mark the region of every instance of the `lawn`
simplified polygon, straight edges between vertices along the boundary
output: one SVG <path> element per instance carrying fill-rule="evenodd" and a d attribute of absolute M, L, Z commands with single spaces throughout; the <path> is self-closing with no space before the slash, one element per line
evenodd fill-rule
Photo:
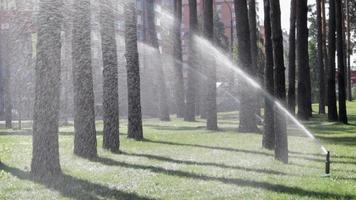
<path fill-rule="evenodd" d="M 102 150 L 101 146 L 102 138 L 102 122 L 97 121 L 98 137 L 98 158 L 91 161 L 77 157 L 72 154 L 73 146 L 73 126 L 64 126 L 60 128 L 60 156 L 63 175 L 52 179 L 42 180 L 31 177 L 29 172 L 30 168 L 32 146 L 30 124 L 24 124 L 25 129 L 21 131 L 0 129 L 0 158 L 2 163 L 0 167 L 0 199 L 162 199 L 318 199 L 356 199 L 356 103 L 349 103 L 350 125 L 343 125 L 324 121 L 324 116 L 317 116 L 310 122 L 306 123 L 308 127 L 317 137 L 326 148 L 331 151 L 333 158 L 331 177 L 323 177 L 325 156 L 321 154 L 320 147 L 293 125 L 289 125 L 289 139 L 290 161 L 288 166 L 275 161 L 272 152 L 261 148 L 261 134 L 242 134 L 237 132 L 237 115 L 233 113 L 223 113 L 219 115 L 220 132 L 210 132 L 205 130 L 203 121 L 188 123 L 175 119 L 171 122 L 159 122 L 155 120 L 144 120 L 145 141 L 140 142 L 126 139 L 126 120 L 121 120 L 121 154 L 115 154 Z"/>

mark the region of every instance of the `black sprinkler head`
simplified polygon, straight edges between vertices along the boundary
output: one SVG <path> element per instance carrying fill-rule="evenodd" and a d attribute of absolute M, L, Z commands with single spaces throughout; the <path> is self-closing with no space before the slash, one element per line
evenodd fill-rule
<path fill-rule="evenodd" d="M 325 175 L 329 176 L 330 174 L 330 163 L 331 165 L 330 156 L 330 151 L 328 151 L 326 155 L 325 168 Z"/>

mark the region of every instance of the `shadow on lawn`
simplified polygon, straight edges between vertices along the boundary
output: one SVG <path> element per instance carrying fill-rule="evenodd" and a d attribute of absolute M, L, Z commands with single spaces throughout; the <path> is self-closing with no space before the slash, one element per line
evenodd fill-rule
<path fill-rule="evenodd" d="M 236 152 L 246 153 L 262 155 L 267 156 L 273 156 L 273 154 L 265 152 L 259 151 L 255 151 L 247 150 L 232 148 L 215 146 L 211 146 L 196 144 L 192 144 L 178 143 L 166 141 L 161 141 L 146 139 L 144 139 L 143 142 L 158 144 L 170 145 L 181 146 L 194 147 L 199 148 L 203 148 L 215 150 L 229 151 Z"/>
<path fill-rule="evenodd" d="M 151 128 L 155 130 L 170 131 L 188 131 L 201 130 L 205 130 L 205 127 L 203 126 L 182 126 L 166 125 L 160 125 L 146 124 L 148 125 L 144 125 L 144 127 Z"/>
<path fill-rule="evenodd" d="M 133 199 L 138 200 L 148 200 L 153 198 L 142 197 L 134 193 L 125 192 L 110 188 L 100 184 L 88 182 L 89 181 L 66 175 L 60 175 L 50 178 L 41 179 L 34 177 L 28 172 L 0 163 L 0 169 L 5 171 L 18 178 L 22 180 L 26 180 L 41 184 L 45 186 L 50 189 L 56 190 L 66 197 L 81 200 L 91 200 L 112 198 L 119 199 L 129 200 Z"/>
<path fill-rule="evenodd" d="M 243 171 L 261 173 L 275 175 L 292 175 L 290 174 L 286 174 L 286 173 L 273 170 L 263 169 L 257 169 L 249 168 L 238 166 L 234 166 L 209 162 L 201 162 L 182 160 L 178 160 L 167 157 L 160 156 L 156 155 L 143 154 L 131 153 L 121 152 L 121 154 L 129 156 L 141 157 L 162 161 L 175 163 L 180 164 L 192 165 L 207 166 L 218 167 L 228 169 L 242 170 Z"/>
<path fill-rule="evenodd" d="M 234 185 L 242 187 L 248 187 L 266 190 L 274 192 L 287 194 L 290 195 L 295 195 L 307 197 L 329 198 L 338 199 L 352 199 L 356 197 L 352 195 L 341 195 L 333 193 L 327 192 L 310 191 L 299 187 L 286 186 L 281 184 L 275 184 L 261 181 L 249 180 L 238 178 L 233 178 L 217 177 L 209 176 L 182 171 L 177 170 L 173 170 L 160 167 L 134 164 L 118 161 L 108 158 L 97 158 L 92 161 L 98 162 L 104 165 L 113 166 L 118 166 L 133 169 L 148 170 L 155 173 L 163 174 L 180 177 L 193 179 L 207 181 L 216 181 L 221 183 Z"/>

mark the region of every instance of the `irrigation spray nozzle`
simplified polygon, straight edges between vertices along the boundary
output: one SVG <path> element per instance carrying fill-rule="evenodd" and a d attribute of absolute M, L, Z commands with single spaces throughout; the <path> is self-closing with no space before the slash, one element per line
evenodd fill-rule
<path fill-rule="evenodd" d="M 330 176 L 330 166 L 331 162 L 330 157 L 330 151 L 327 151 L 325 165 L 325 176 Z"/>

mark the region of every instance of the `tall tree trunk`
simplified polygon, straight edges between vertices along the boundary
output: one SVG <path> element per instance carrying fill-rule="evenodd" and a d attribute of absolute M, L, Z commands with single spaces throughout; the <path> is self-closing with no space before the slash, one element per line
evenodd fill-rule
<path fill-rule="evenodd" d="M 257 31 L 256 6 L 256 1 L 254 0 L 249 0 L 248 3 L 248 8 L 249 26 L 250 34 L 251 48 L 252 74 L 259 82 L 258 71 L 258 57 L 259 59 L 258 52 L 257 41 L 257 37 L 258 29 Z M 260 101 L 260 97 L 262 96 L 257 93 L 256 94 L 256 100 L 255 111 L 255 115 L 260 115 L 260 109 L 261 108 Z"/>
<path fill-rule="evenodd" d="M 237 36 L 238 44 L 237 48 L 238 54 L 238 62 L 242 69 L 250 75 L 252 76 L 253 74 L 251 54 L 251 47 L 249 25 L 247 4 L 246 0 L 235 0 L 235 11 L 237 32 Z M 239 129 L 240 132 L 256 132 L 258 131 L 255 117 L 256 95 L 250 95 L 255 93 L 254 88 L 248 83 L 244 80 L 240 80 L 239 88 L 240 90 L 240 104 L 239 109 L 240 113 L 239 118 L 240 118 Z"/>
<path fill-rule="evenodd" d="M 214 59 L 214 55 L 209 55 L 209 56 L 206 68 L 207 74 L 207 96 L 206 103 L 207 125 L 207 129 L 210 130 L 216 130 L 218 129 L 217 120 L 217 112 L 216 97 L 217 93 L 216 88 L 216 68 Z M 213 42 L 214 38 L 214 34 L 213 9 L 213 0 L 206 0 L 204 3 L 204 25 L 203 30 L 205 38 L 209 40 L 211 42 Z"/>
<path fill-rule="evenodd" d="M 12 128 L 12 107 L 11 88 L 11 81 L 10 62 L 9 57 L 7 57 L 3 60 L 5 60 L 4 73 L 4 98 L 5 116 L 5 128 L 10 129 Z M 7 52 L 10 47 L 9 46 L 9 42 L 7 41 L 6 40 Z M 8 54 L 5 56 L 9 56 Z M 9 39 L 9 37 L 6 38 Z"/>
<path fill-rule="evenodd" d="M 170 121 L 168 100 L 167 91 L 163 69 L 162 59 L 161 54 L 159 48 L 159 44 L 157 36 L 155 21 L 154 0 L 147 0 L 147 17 L 148 35 L 149 39 L 148 40 L 149 45 L 156 49 L 158 57 L 157 59 L 158 61 L 156 68 L 157 66 L 157 78 L 159 97 L 160 121 Z"/>
<path fill-rule="evenodd" d="M 289 110 L 293 115 L 295 114 L 296 98 L 295 84 L 296 78 L 296 38 L 295 40 L 296 33 L 296 0 L 291 0 L 291 6 L 290 21 L 289 50 L 289 65 L 288 78 L 289 82 L 288 87 L 288 106 Z"/>
<path fill-rule="evenodd" d="M 348 91 L 347 93 L 348 97 L 347 97 L 349 102 L 353 100 L 352 95 L 352 88 L 351 75 L 352 77 L 351 70 L 351 59 L 350 55 L 352 50 L 351 49 L 351 30 L 350 11 L 350 4 L 349 0 L 346 0 L 346 12 L 347 30 L 347 85 Z"/>
<path fill-rule="evenodd" d="M 329 1 L 329 24 L 328 45 L 329 62 L 328 89 L 328 120 L 331 121 L 337 121 L 338 119 L 336 100 L 335 71 L 335 31 L 336 27 L 335 8 L 335 1 Z"/>
<path fill-rule="evenodd" d="M 308 36 L 307 17 L 308 11 L 307 4 L 307 0 L 298 0 L 297 3 L 297 55 L 298 77 L 298 117 L 304 120 L 308 120 L 310 116 L 309 109 L 310 109 L 308 90 L 309 90 L 308 79 L 308 75 L 310 79 L 310 76 L 308 56 Z"/>
<path fill-rule="evenodd" d="M 323 59 L 324 65 L 324 82 L 325 80 L 324 89 L 324 102 L 327 107 L 328 104 L 328 83 L 327 85 L 328 77 L 329 68 L 328 65 L 329 65 L 328 58 L 327 41 L 327 30 L 326 13 L 325 4 L 325 0 L 321 0 L 321 5 L 322 19 L 322 23 L 323 41 L 323 49 L 324 61 Z"/>
<path fill-rule="evenodd" d="M 272 40 L 273 48 L 274 64 L 275 68 L 274 75 L 275 96 L 282 105 L 285 105 L 286 96 L 285 79 L 285 71 L 283 49 L 283 38 L 281 26 L 280 5 L 279 0 L 270 0 L 270 11 Z M 275 127 L 275 158 L 283 162 L 284 163 L 288 163 L 288 142 L 286 126 L 286 117 L 282 110 L 277 106 L 275 106 L 275 114 L 274 118 L 275 122 L 274 129 Z"/>
<path fill-rule="evenodd" d="M 140 76 L 139 59 L 137 43 L 137 19 L 135 1 L 131 0 L 125 6 L 125 45 L 126 51 L 125 55 L 126 59 L 127 78 L 128 100 L 128 138 L 139 140 L 143 140 L 142 115 L 141 107 L 140 80 Z"/>
<path fill-rule="evenodd" d="M 345 84 L 346 82 L 345 77 L 344 46 L 344 38 L 343 25 L 344 25 L 343 21 L 342 12 L 343 12 L 342 5 L 342 0 L 336 0 L 336 20 L 337 42 L 337 49 L 338 71 L 338 88 L 339 92 L 338 96 L 339 108 L 339 121 L 345 124 L 347 124 L 348 123 L 346 107 L 346 89 Z"/>
<path fill-rule="evenodd" d="M 73 68 L 74 109 L 75 112 L 74 117 L 74 126 L 75 130 L 74 145 L 74 153 L 79 156 L 86 158 L 94 158 L 97 154 L 97 145 L 95 123 L 94 96 L 91 57 L 91 22 L 90 0 L 74 0 L 73 5 L 74 10 L 73 17 L 73 37 L 72 46 Z"/>
<path fill-rule="evenodd" d="M 41 0 L 40 3 L 38 22 L 38 35 L 37 48 L 36 75 L 35 98 L 33 125 L 33 146 L 31 168 L 31 173 L 36 176 L 40 177 L 57 175 L 61 173 L 59 157 L 58 131 L 59 123 L 60 95 L 60 73 L 61 47 L 61 32 L 62 14 L 61 16 L 62 1 L 58 0 Z"/>
<path fill-rule="evenodd" d="M 118 85 L 118 63 L 116 41 L 116 30 L 115 23 L 116 19 L 113 10 L 113 5 L 112 0 L 101 0 L 100 5 L 100 16 L 102 48 L 103 68 L 103 119 L 104 123 L 103 136 L 103 148 L 110 150 L 113 152 L 119 152 L 119 108 Z"/>
<path fill-rule="evenodd" d="M 265 52 L 266 56 L 265 69 L 265 86 L 266 90 L 269 94 L 274 95 L 274 71 L 273 50 L 271 36 L 270 10 L 270 0 L 264 0 L 264 10 L 265 44 Z M 265 101 L 264 118 L 265 124 L 263 138 L 263 147 L 271 150 L 275 148 L 275 142 L 274 119 L 274 103 L 269 98 L 265 97 Z"/>
<path fill-rule="evenodd" d="M 174 0 L 174 14 L 175 18 L 174 31 L 174 45 L 173 52 L 174 56 L 175 82 L 175 91 L 176 109 L 176 113 L 178 118 L 184 118 L 185 104 L 184 82 L 183 75 L 183 65 L 182 44 L 181 34 L 182 14 L 182 0 Z"/>
<path fill-rule="evenodd" d="M 325 88 L 325 83 L 324 76 L 325 78 L 324 71 L 324 63 L 323 44 L 323 39 L 322 24 L 321 5 L 321 0 L 316 0 L 317 8 L 317 54 L 319 73 L 319 114 L 325 114 Z"/>
<path fill-rule="evenodd" d="M 198 55 L 194 42 L 194 37 L 198 30 L 197 8 L 197 4 L 196 0 L 189 0 L 189 8 L 190 14 L 189 21 L 190 25 L 189 40 L 188 66 L 189 66 L 187 76 L 187 82 L 186 105 L 186 111 L 184 119 L 186 121 L 195 121 L 196 104 L 198 99 L 196 94 L 198 81 L 197 80 L 197 67 L 198 69 L 197 60 L 197 55 Z"/>

